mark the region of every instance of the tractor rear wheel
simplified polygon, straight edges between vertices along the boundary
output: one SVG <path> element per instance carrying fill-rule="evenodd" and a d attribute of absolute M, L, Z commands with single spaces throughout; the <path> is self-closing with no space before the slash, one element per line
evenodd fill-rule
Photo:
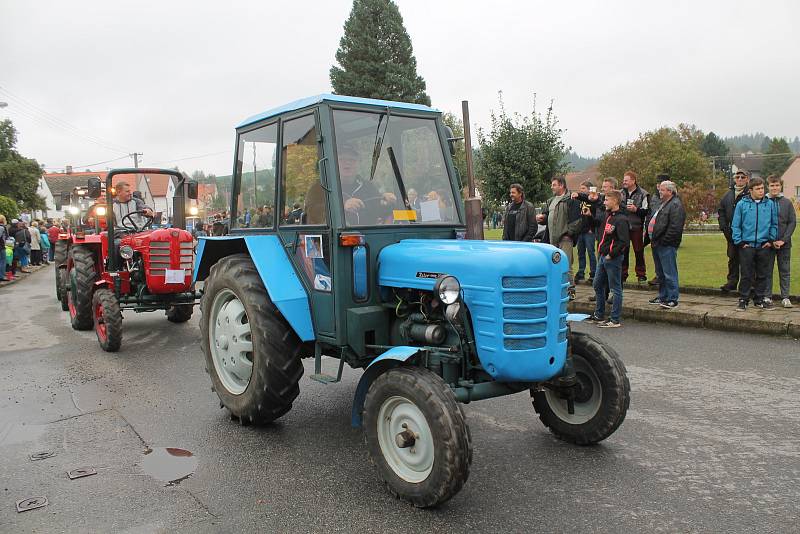
<path fill-rule="evenodd" d="M 603 440 L 613 434 L 623 421 L 630 403 L 630 386 L 624 364 L 616 351 L 593 336 L 585 333 L 572 332 L 569 339 L 577 381 L 575 396 L 573 400 L 573 413 L 569 413 L 568 401 L 555 389 L 543 388 L 539 391 L 531 390 L 534 408 L 543 424 L 558 438 L 568 442 L 580 445 L 591 445 Z"/>
<path fill-rule="evenodd" d="M 63 300 L 63 294 L 66 289 L 66 284 L 61 279 L 59 266 L 65 264 L 67 259 L 67 242 L 64 240 L 57 240 L 54 245 L 55 280 L 57 300 Z"/>
<path fill-rule="evenodd" d="M 212 384 L 221 402 L 242 425 L 270 423 L 288 412 L 299 393 L 299 382 L 304 370 L 300 359 L 301 341 L 270 299 L 252 260 L 245 254 L 236 254 L 222 259 L 212 267 L 205 284 L 201 304 L 201 345 Z"/>
<path fill-rule="evenodd" d="M 391 369 L 378 376 L 370 386 L 365 399 L 363 424 L 365 440 L 370 460 L 376 467 L 379 475 L 392 494 L 422 508 L 437 506 L 457 494 L 467 481 L 472 458 L 471 435 L 462 409 L 449 386 L 437 375 L 427 369 L 407 366 Z"/>
<path fill-rule="evenodd" d="M 169 308 L 166 312 L 167 319 L 171 322 L 176 323 L 182 323 L 188 321 L 192 317 L 193 311 L 193 305 L 174 305 Z"/>
<path fill-rule="evenodd" d="M 69 274 L 68 307 L 70 314 L 72 327 L 76 330 L 91 330 L 94 324 L 93 317 L 92 298 L 96 276 L 95 259 L 92 250 L 83 246 L 73 246 L 71 252 L 73 267 Z"/>
<path fill-rule="evenodd" d="M 61 288 L 59 298 L 61 305 L 62 311 L 69 311 L 68 292 L 68 286 L 69 282 L 68 273 L 66 267 L 60 268 L 56 267 L 56 273 L 60 280 Z"/>
<path fill-rule="evenodd" d="M 111 289 L 102 288 L 95 291 L 93 297 L 93 315 L 94 329 L 101 347 L 108 352 L 117 352 L 121 346 L 122 338 L 122 315 L 119 302 Z"/>

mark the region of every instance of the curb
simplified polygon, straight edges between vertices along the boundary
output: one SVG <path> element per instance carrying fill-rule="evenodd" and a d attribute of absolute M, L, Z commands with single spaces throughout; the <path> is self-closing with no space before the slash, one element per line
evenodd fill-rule
<path fill-rule="evenodd" d="M 678 291 L 682 294 L 688 294 L 719 297 L 723 298 L 738 299 L 738 293 L 734 291 L 732 292 L 723 292 L 718 288 L 691 286 L 680 286 Z M 651 286 L 646 283 L 641 283 L 624 282 L 622 288 L 643 291 L 649 291 L 658 292 L 658 286 Z M 795 304 L 800 304 L 800 295 L 790 295 L 788 299 Z M 773 294 L 773 301 L 777 300 L 780 301 L 780 295 Z M 583 280 L 580 284 L 586 284 Z"/>
<path fill-rule="evenodd" d="M 682 309 L 665 310 L 661 308 L 645 308 L 626 306 L 623 302 L 622 317 L 639 321 L 657 323 L 665 323 L 723 331 L 730 331 L 741 332 L 745 330 L 761 334 L 785 337 L 800 338 L 800 324 L 784 320 L 776 320 L 775 316 L 769 316 L 775 311 L 756 311 L 752 309 L 745 313 L 733 311 L 721 314 L 712 314 L 706 311 L 694 311 L 688 306 Z M 594 310 L 594 302 L 572 301 L 569 305 L 569 311 L 573 313 L 585 313 L 592 314 Z M 754 312 L 759 316 L 753 317 Z"/>

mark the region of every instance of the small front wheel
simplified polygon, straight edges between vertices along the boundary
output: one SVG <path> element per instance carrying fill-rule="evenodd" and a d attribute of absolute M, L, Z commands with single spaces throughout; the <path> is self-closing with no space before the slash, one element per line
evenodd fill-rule
<path fill-rule="evenodd" d="M 364 408 L 364 435 L 370 460 L 376 466 L 379 475 L 391 493 L 421 508 L 437 506 L 457 494 L 468 479 L 472 456 L 471 436 L 463 412 L 452 391 L 439 376 L 425 369 L 410 366 L 394 368 L 381 374 L 371 385 L 366 396 Z"/>
<path fill-rule="evenodd" d="M 113 292 L 110 289 L 102 288 L 95 291 L 93 295 L 93 314 L 94 328 L 98 341 L 102 349 L 108 352 L 117 352 L 121 346 L 122 338 L 122 315 L 118 300 Z"/>
<path fill-rule="evenodd" d="M 630 401 L 630 386 L 624 364 L 616 352 L 596 338 L 588 334 L 572 332 L 569 339 L 577 383 L 573 392 L 572 412 L 565 394 L 557 389 L 544 387 L 540 390 L 531 390 L 534 408 L 543 424 L 561 440 L 580 445 L 590 445 L 605 439 L 615 432 L 624 420 Z"/>
<path fill-rule="evenodd" d="M 183 304 L 181 305 L 174 305 L 167 309 L 166 314 L 168 321 L 175 323 L 182 323 L 191 319 L 193 312 L 193 305 L 189 304 Z"/>

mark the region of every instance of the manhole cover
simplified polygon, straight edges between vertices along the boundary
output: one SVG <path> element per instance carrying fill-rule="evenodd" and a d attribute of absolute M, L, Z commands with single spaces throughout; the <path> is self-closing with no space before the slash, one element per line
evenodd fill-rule
<path fill-rule="evenodd" d="M 43 507 L 48 505 L 48 499 L 44 496 L 39 496 L 37 497 L 31 497 L 17 501 L 16 504 L 16 508 L 18 513 L 35 509 Z"/>
<path fill-rule="evenodd" d="M 97 474 L 97 472 L 94 468 L 90 467 L 84 467 L 82 468 L 78 468 L 67 472 L 69 479 L 72 480 Z"/>
<path fill-rule="evenodd" d="M 40 451 L 29 455 L 30 461 L 36 461 L 46 459 L 55 456 L 55 451 Z"/>

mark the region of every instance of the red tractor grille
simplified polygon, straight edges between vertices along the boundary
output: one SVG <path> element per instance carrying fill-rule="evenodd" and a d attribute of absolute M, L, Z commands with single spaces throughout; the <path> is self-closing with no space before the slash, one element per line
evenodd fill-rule
<path fill-rule="evenodd" d="M 194 254 L 192 242 L 179 242 L 180 260 L 180 265 L 171 265 L 171 242 L 150 242 L 150 272 L 154 275 L 163 275 L 166 269 L 176 269 L 181 268 L 191 274 L 194 266 Z"/>

